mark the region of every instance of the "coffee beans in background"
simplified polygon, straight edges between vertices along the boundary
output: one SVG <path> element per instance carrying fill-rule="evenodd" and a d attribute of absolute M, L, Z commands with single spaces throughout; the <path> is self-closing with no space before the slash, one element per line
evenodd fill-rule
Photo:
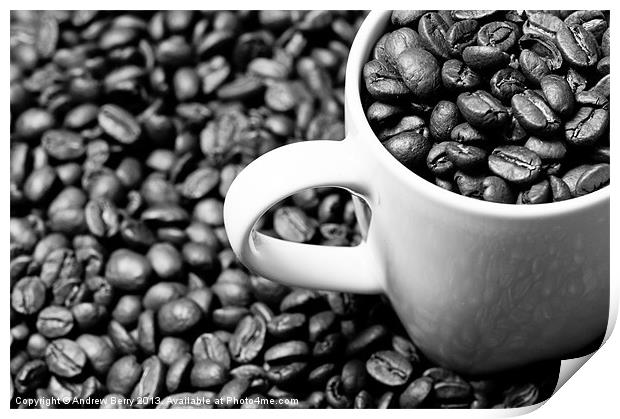
<path fill-rule="evenodd" d="M 390 23 L 375 45 L 373 55 L 364 68 L 363 104 L 371 127 L 390 154 L 413 172 L 445 189 L 467 196 L 492 202 L 527 204 L 562 201 L 568 198 L 558 188 L 557 180 L 553 181 L 558 200 L 539 193 L 551 184 L 551 175 L 559 179 L 576 167 L 600 163 L 595 150 L 609 146 L 609 59 L 609 11 L 575 11 L 569 14 L 556 11 L 394 11 Z M 396 127 L 407 118 L 416 118 L 416 133 L 426 132 L 425 141 L 411 133 L 404 135 Z M 570 198 L 585 195 L 572 188 Z M 525 146 L 529 151 L 504 148 Z M 586 190 L 597 191 L 602 186 L 594 186 Z M 483 193 L 482 181 L 488 179 Z M 596 185 L 608 185 L 606 179 Z M 463 144 L 449 144 L 450 139 Z"/>
<path fill-rule="evenodd" d="M 17 397 L 74 397 L 80 400 L 102 399 L 101 408 L 175 408 L 187 398 L 258 397 L 275 400 L 299 399 L 298 407 L 440 407 L 418 382 L 424 371 L 436 367 L 417 352 L 385 299 L 291 288 L 248 273 L 231 252 L 222 223 L 222 202 L 234 177 L 254 158 L 295 138 L 340 140 L 343 136 L 343 99 L 345 58 L 364 13 L 341 11 L 264 11 L 36 12 L 18 11 L 11 15 L 11 326 L 11 405 L 18 408 Z M 414 167 L 424 167 L 453 176 L 470 154 L 458 152 L 453 164 L 442 148 L 430 152 L 434 135 L 488 152 L 495 138 L 465 122 L 453 99 L 437 107 L 421 102 L 395 74 L 398 51 L 432 44 L 432 51 L 414 58 L 433 63 L 433 84 L 420 87 L 421 98 L 450 79 L 450 90 L 461 93 L 482 85 L 483 76 L 459 61 L 443 63 L 447 45 L 451 54 L 475 43 L 479 21 L 465 20 L 453 29 L 452 19 L 442 11 L 420 25 L 421 13 L 404 11 L 396 21 L 410 22 L 392 37 L 371 68 L 371 86 L 385 99 L 404 95 L 425 117 L 408 115 L 408 110 L 387 101 L 376 101 L 367 112 L 381 129 L 381 139 L 404 153 Z M 300 192 L 278 205 L 261 220 L 261 230 L 284 240 L 351 247 L 362 240 L 348 192 L 324 187 Z M 557 369 L 542 375 L 527 371 L 504 382 L 492 381 L 488 404 L 526 405 L 550 395 L 542 381 L 557 378 Z M 561 171 L 549 179 L 550 199 L 559 200 L 603 184 L 609 159 L 609 149 L 602 145 L 591 151 L 595 162 L 566 177 Z M 401 372 L 413 367 L 404 383 L 393 387 L 383 383 L 393 375 L 378 367 L 366 370 L 388 351 Z M 541 154 L 542 166 L 561 160 L 561 148 L 523 138 L 519 145 Z M 510 194 L 496 176 L 487 176 L 476 191 L 497 201 Z M 597 114 L 608 105 L 591 95 L 575 99 L 575 107 L 591 108 Z M 565 89 L 553 85 L 541 94 L 561 96 Z M 598 22 L 598 14 L 574 19 Z M 583 82 L 575 72 L 568 86 Z M 94 403 L 67 407 L 99 407 Z M 434 114 L 434 127 L 425 122 Z"/>

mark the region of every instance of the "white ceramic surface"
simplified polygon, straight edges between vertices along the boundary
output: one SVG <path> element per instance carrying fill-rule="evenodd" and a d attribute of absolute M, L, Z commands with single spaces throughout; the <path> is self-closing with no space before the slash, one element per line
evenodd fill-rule
<path fill-rule="evenodd" d="M 609 303 L 609 187 L 579 198 L 558 203 L 527 206 L 498 204 L 479 201 L 446 191 L 418 177 L 396 161 L 377 140 L 366 120 L 360 100 L 361 69 L 389 19 L 390 12 L 371 12 L 358 32 L 349 57 L 346 80 L 346 139 L 342 141 L 317 141 L 297 143 L 277 149 L 259 158 L 240 173 L 228 192 L 224 208 L 225 224 L 232 248 L 244 264 L 258 274 L 289 285 L 364 293 L 386 292 L 413 340 L 431 359 L 461 372 L 474 373 L 492 372 L 574 352 L 605 333 Z M 306 188 L 339 185 L 366 199 L 372 211 L 366 241 L 354 248 L 327 247 L 286 242 L 254 232 L 253 226 L 262 214 L 281 199 Z"/>

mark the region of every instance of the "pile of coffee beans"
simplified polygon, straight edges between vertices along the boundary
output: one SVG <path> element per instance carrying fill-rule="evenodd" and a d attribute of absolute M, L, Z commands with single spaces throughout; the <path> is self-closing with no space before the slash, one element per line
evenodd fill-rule
<path fill-rule="evenodd" d="M 233 256 L 222 224 L 222 202 L 233 179 L 245 165 L 270 149 L 301 139 L 340 139 L 344 137 L 342 100 L 346 54 L 365 13 L 321 11 L 18 12 L 11 13 L 11 218 L 10 223 L 11 407 L 129 408 L 230 407 L 513 407 L 533 404 L 549 396 L 557 380 L 559 361 L 495 377 L 462 377 L 427 361 L 411 342 L 385 298 L 290 288 L 249 273 Z M 262 230 L 284 240 L 349 247 L 362 240 L 349 194 L 339 189 L 312 189 L 294 195 L 269 212 L 262 221 Z"/>
<path fill-rule="evenodd" d="M 376 43 L 370 59 L 363 68 L 363 98 L 367 119 L 378 138 L 389 152 L 411 171 L 445 189 L 474 199 L 509 204 L 537 204 L 561 201 L 585 195 L 608 185 L 610 180 L 609 150 L 610 47 L 609 11 L 593 10 L 570 11 L 420 10 L 393 11 L 386 33 Z"/>

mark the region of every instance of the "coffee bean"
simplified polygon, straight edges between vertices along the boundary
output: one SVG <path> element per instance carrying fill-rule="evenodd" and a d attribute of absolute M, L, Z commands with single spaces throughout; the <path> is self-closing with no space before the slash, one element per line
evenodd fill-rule
<path fill-rule="evenodd" d="M 99 112 L 98 119 L 99 124 L 104 131 L 114 139 L 123 144 L 132 144 L 138 140 L 141 134 L 141 130 L 140 126 L 133 116 L 124 109 L 118 106 L 110 104 L 108 104 L 101 107 Z"/>
<path fill-rule="evenodd" d="M 415 98 L 423 100 L 431 97 L 438 92 L 441 86 L 441 69 L 435 57 L 424 49 L 418 48 L 408 48 L 397 57 L 396 68 L 406 86 Z"/>
<path fill-rule="evenodd" d="M 515 199 L 508 184 L 502 178 L 495 176 L 488 176 L 483 181 L 482 186 L 483 188 L 482 199 L 490 202 L 507 203 L 509 204 L 514 203 Z"/>
<path fill-rule="evenodd" d="M 536 180 L 540 173 L 542 163 L 539 156 L 527 148 L 518 146 L 501 146 L 494 149 L 488 159 L 489 168 L 494 174 L 508 181 L 521 185 L 530 183 Z"/>
<path fill-rule="evenodd" d="M 365 64 L 363 70 L 363 75 L 366 88 L 371 96 L 377 100 L 384 100 L 391 101 L 400 99 L 409 96 L 411 92 L 402 80 L 397 72 L 389 66 L 386 62 L 379 60 L 374 60 Z"/>
<path fill-rule="evenodd" d="M 71 378 L 79 375 L 82 371 L 86 363 L 86 356 L 84 352 L 77 343 L 68 339 L 58 339 L 51 342 L 46 349 L 45 354 L 45 360 L 48 367 L 51 372 L 61 377 Z"/>
<path fill-rule="evenodd" d="M 602 163 L 594 165 L 583 172 L 575 184 L 573 196 L 581 196 L 597 190 L 607 185 L 610 179 L 610 165 Z"/>
<path fill-rule="evenodd" d="M 563 78 L 557 75 L 546 75 L 539 80 L 544 97 L 550 108 L 562 117 L 568 117 L 573 113 L 574 105 L 574 96 L 568 82 Z"/>
<path fill-rule="evenodd" d="M 409 48 L 416 48 L 421 47 L 423 41 L 416 31 L 408 27 L 403 27 L 387 34 L 384 45 L 385 57 L 386 61 L 394 68 L 396 68 L 398 56 L 405 50 Z"/>
<path fill-rule="evenodd" d="M 595 144 L 602 136 L 609 125 L 609 112 L 603 108 L 597 108 L 586 106 L 579 108 L 570 120 L 566 122 L 564 127 L 565 135 L 565 139 L 570 145 L 579 146 L 590 146 Z"/>
<path fill-rule="evenodd" d="M 157 323 L 160 331 L 164 334 L 180 334 L 192 329 L 202 318 L 202 312 L 199 306 L 192 300 L 185 298 L 181 298 L 169 302 L 160 307 L 157 313 Z"/>
<path fill-rule="evenodd" d="M 441 72 L 441 77 L 443 85 L 446 89 L 457 91 L 467 91 L 472 90 L 478 87 L 482 81 L 480 75 L 461 61 L 456 59 L 452 59 L 444 62 Z"/>
<path fill-rule="evenodd" d="M 516 94 L 512 97 L 511 102 L 514 115 L 521 126 L 527 131 L 532 134 L 549 136 L 555 133 L 560 129 L 561 123 L 560 119 L 539 94 L 531 90 L 526 90 L 522 93 Z"/>
<path fill-rule="evenodd" d="M 490 81 L 490 85 L 492 94 L 503 102 L 508 102 L 516 94 L 524 92 L 527 88 L 527 82 L 525 76 L 517 70 L 510 68 L 506 68 L 498 71 L 494 74 Z"/>
<path fill-rule="evenodd" d="M 100 374 L 106 374 L 114 362 L 115 358 L 115 354 L 113 348 L 102 337 L 88 334 L 82 334 L 76 340 L 76 342 L 84 352 L 89 363 L 96 372 Z"/>
<path fill-rule="evenodd" d="M 403 132 L 405 133 L 395 135 L 383 143 L 384 145 L 389 152 L 400 162 L 408 168 L 413 169 L 421 167 L 424 163 L 425 156 L 431 148 L 431 142 L 422 135 L 412 132 Z"/>
<path fill-rule="evenodd" d="M 505 52 L 508 51 L 516 44 L 519 31 L 518 27 L 514 24 L 510 22 L 499 22 L 491 22 L 481 27 L 477 35 L 477 42 L 479 46 L 489 46 L 496 47 Z"/>
<path fill-rule="evenodd" d="M 433 381 L 427 377 L 421 377 L 411 382 L 399 397 L 399 404 L 401 408 L 407 408 L 409 409 L 416 408 L 421 405 L 427 400 L 429 399 L 433 390 Z"/>
<path fill-rule="evenodd" d="M 278 209 L 274 215 L 274 228 L 280 237 L 287 240 L 298 242 L 307 242 L 314 236 L 317 226 L 317 222 L 309 217 L 304 213 L 296 208 L 292 207 L 283 207 Z"/>
<path fill-rule="evenodd" d="M 503 67 L 508 63 L 510 58 L 509 55 L 504 52 L 499 48 L 494 46 L 467 46 L 462 53 L 462 58 L 466 65 L 476 71 L 491 71 Z"/>
<path fill-rule="evenodd" d="M 74 321 L 71 311 L 63 307 L 53 306 L 45 308 L 39 312 L 36 325 L 39 333 L 48 338 L 58 338 L 67 335 L 73 327 Z"/>
<path fill-rule="evenodd" d="M 165 372 L 165 367 L 161 361 L 157 356 L 151 356 L 142 363 L 142 374 L 133 390 L 131 394 L 131 398 L 146 401 L 140 404 L 140 408 L 144 408 L 154 403 L 162 393 L 164 388 Z"/>
<path fill-rule="evenodd" d="M 458 96 L 457 105 L 462 115 L 472 126 L 482 128 L 495 128 L 504 125 L 508 120 L 508 114 L 506 109 L 499 101 L 486 91 L 479 90 L 473 93 L 463 93 Z"/>
<path fill-rule="evenodd" d="M 446 157 L 457 169 L 468 170 L 472 170 L 481 166 L 486 162 L 487 154 L 485 150 L 477 147 L 456 142 L 447 142 L 446 147 Z"/>
<path fill-rule="evenodd" d="M 597 44 L 596 40 L 592 34 L 584 29 L 584 27 L 578 24 L 568 24 L 559 27 L 556 33 L 556 42 L 559 50 L 566 61 L 575 66 L 580 67 L 589 67 L 595 65 L 598 60 Z"/>
<path fill-rule="evenodd" d="M 448 28 L 446 35 L 446 39 L 452 56 L 458 56 L 462 53 L 463 49 L 469 46 L 475 45 L 477 41 L 479 24 L 476 20 L 470 19 L 460 21 L 456 22 Z"/>
<path fill-rule="evenodd" d="M 265 343 L 266 328 L 266 324 L 262 317 L 256 316 L 246 316 L 239 322 L 229 343 L 229 347 L 231 358 L 237 362 L 246 363 L 253 361 L 259 354 L 262 350 Z"/>
<path fill-rule="evenodd" d="M 533 185 L 528 189 L 520 193 L 517 199 L 517 204 L 539 204 L 549 202 L 551 201 L 551 191 L 549 181 L 545 179 Z"/>
<path fill-rule="evenodd" d="M 342 380 L 340 376 L 336 375 L 329 379 L 326 385 L 325 391 L 326 395 L 326 399 L 329 405 L 334 408 L 348 408 L 351 404 L 351 400 L 344 394 L 344 390 L 342 387 Z"/>
<path fill-rule="evenodd" d="M 195 362 L 191 370 L 190 377 L 191 385 L 198 388 L 202 388 L 206 389 L 215 387 L 224 383 L 228 380 L 229 375 L 227 369 L 220 364 L 214 361 L 206 359 Z"/>
<path fill-rule="evenodd" d="M 215 335 L 210 333 L 206 333 L 199 336 L 194 343 L 192 350 L 192 353 L 195 360 L 199 360 L 208 359 L 217 362 L 229 369 L 231 365 L 231 359 L 227 345 Z"/>
<path fill-rule="evenodd" d="M 430 122 L 429 126 L 431 135 L 438 141 L 442 140 L 444 141 L 449 139 L 452 129 L 458 124 L 460 117 L 458 109 L 455 103 L 447 101 L 440 101 L 434 108 L 430 118 Z"/>
<path fill-rule="evenodd" d="M 46 288 L 43 282 L 37 277 L 31 277 L 33 276 L 20 279 L 14 286 L 11 293 L 11 306 L 16 312 L 27 315 L 34 314 L 38 312 L 44 306 L 46 299 Z"/>
<path fill-rule="evenodd" d="M 144 289 L 150 279 L 152 268 L 145 257 L 137 253 L 127 249 L 118 249 L 110 255 L 106 268 L 106 277 L 112 285 L 121 289 L 129 291 Z"/>
<path fill-rule="evenodd" d="M 410 362 L 400 354 L 394 351 L 380 351 L 371 355 L 366 364 L 366 368 L 371 377 L 379 382 L 388 386 L 399 386 L 407 382 L 412 372 L 413 368 Z"/>
<path fill-rule="evenodd" d="M 110 368 L 107 375 L 106 386 L 108 390 L 113 393 L 118 393 L 124 395 L 129 396 L 142 374 L 143 368 L 137 361 L 136 357 L 132 355 L 127 355 L 117 360 Z"/>
<path fill-rule="evenodd" d="M 434 55 L 444 60 L 450 58 L 451 52 L 447 37 L 449 26 L 439 14 L 434 12 L 430 12 L 423 15 L 418 22 L 418 32 L 424 46 Z"/>

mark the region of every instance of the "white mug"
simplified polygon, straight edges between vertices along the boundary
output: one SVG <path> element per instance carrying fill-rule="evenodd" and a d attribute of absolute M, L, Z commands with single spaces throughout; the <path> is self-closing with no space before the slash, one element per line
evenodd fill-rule
<path fill-rule="evenodd" d="M 343 141 L 314 141 L 297 143 L 279 148 L 257 159 L 240 173 L 228 191 L 224 207 L 225 226 L 234 252 L 249 269 L 267 278 L 293 286 L 363 293 L 386 293 L 415 344 L 432 360 L 462 373 L 489 373 L 547 359 L 564 357 L 605 334 L 609 305 L 610 187 L 581 197 L 557 203 L 534 205 L 509 205 L 480 201 L 449 192 L 419 177 L 397 161 L 380 143 L 366 120 L 360 97 L 362 68 L 389 21 L 390 12 L 371 12 L 359 30 L 349 55 L 345 91 L 345 115 L 346 137 Z M 344 187 L 354 194 L 358 218 L 366 234 L 362 244 L 351 248 L 332 247 L 286 242 L 256 232 L 253 227 L 263 213 L 283 198 L 307 188 L 327 186 Z M 371 217 L 363 210 L 362 199 L 369 205 Z"/>

